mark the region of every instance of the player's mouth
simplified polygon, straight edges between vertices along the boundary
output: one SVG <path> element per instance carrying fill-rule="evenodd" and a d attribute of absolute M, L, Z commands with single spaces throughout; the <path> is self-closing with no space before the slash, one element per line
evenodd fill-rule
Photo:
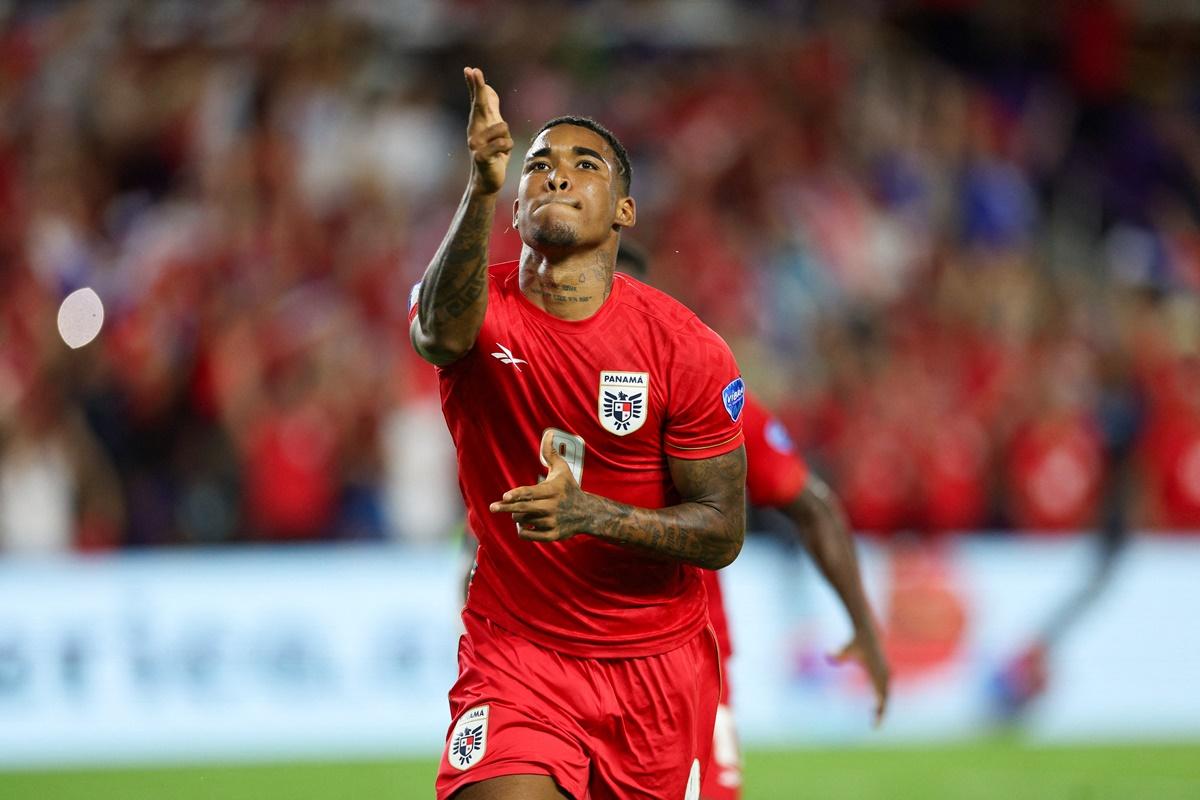
<path fill-rule="evenodd" d="M 540 203 L 537 208 L 539 209 L 546 206 L 557 205 L 565 205 L 577 209 L 581 209 L 582 205 L 580 201 L 567 198 L 554 198 Z"/>

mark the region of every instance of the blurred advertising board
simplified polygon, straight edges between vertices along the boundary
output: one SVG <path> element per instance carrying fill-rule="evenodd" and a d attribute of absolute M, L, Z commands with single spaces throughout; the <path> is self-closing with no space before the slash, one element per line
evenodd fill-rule
<path fill-rule="evenodd" d="M 139 553 L 101 558 L 0 559 L 0 767 L 81 763 L 436 755 L 448 724 L 446 694 L 456 671 L 459 554 L 450 549 L 357 546 Z M 849 629 L 835 598 L 803 556 L 770 540 L 751 540 L 725 577 L 737 652 L 731 673 L 743 741 L 750 746 L 893 742 L 962 738 L 988 732 L 997 720 L 997 672 L 1045 624 L 1054 607 L 1076 590 L 1089 568 L 1090 547 L 1081 540 L 1019 540 L 978 537 L 923 551 L 862 546 L 863 566 L 895 660 L 895 695 L 884 729 L 870 729 L 868 688 L 857 669 L 831 667 L 824 655 L 840 646 Z M 1192 616 L 1200 601 L 1200 540 L 1142 540 L 1125 553 L 1109 585 L 1048 653 L 1045 691 L 1019 720 L 1034 740 L 1158 739 L 1200 737 L 1200 630 Z"/>
<path fill-rule="evenodd" d="M 49 762 L 241 759 L 386 755 L 436 752 L 449 722 L 446 693 L 455 676 L 459 604 L 455 584 L 457 557 L 453 552 L 375 547 L 276 549 L 141 553 L 108 558 L 55 561 L 0 560 L 0 765 Z"/>
<path fill-rule="evenodd" d="M 730 567 L 725 582 L 736 653 L 731 669 L 734 698 L 744 741 L 755 744 L 817 744 L 906 742 L 977 737 L 1015 726 L 1030 740 L 1048 742 L 1197 739 L 1200 729 L 1200 629 L 1193 610 L 1200 607 L 1200 538 L 1140 538 L 1115 561 L 1109 582 L 1062 627 L 1041 660 L 1043 691 L 1017 715 L 1010 701 L 1015 662 L 1081 590 L 1096 563 L 1094 542 L 1085 538 L 1048 539 L 975 536 L 934 547 L 860 547 L 860 555 L 869 594 L 885 628 L 886 645 L 893 670 L 892 700 L 884 727 L 870 728 L 870 689 L 861 670 L 832 666 L 826 657 L 847 641 L 851 630 L 835 596 L 809 561 L 771 548 L 750 548 Z"/>

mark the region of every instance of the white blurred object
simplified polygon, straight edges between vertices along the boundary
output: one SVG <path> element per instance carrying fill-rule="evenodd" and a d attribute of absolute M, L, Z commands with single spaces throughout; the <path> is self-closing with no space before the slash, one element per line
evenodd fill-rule
<path fill-rule="evenodd" d="M 102 327 L 104 316 L 103 304 L 95 291 L 90 288 L 82 288 L 73 292 L 66 297 L 60 307 L 57 320 L 59 333 L 66 344 L 73 349 L 80 348 L 94 339 Z"/>
<path fill-rule="evenodd" d="M 15 553 L 50 553 L 67 551 L 71 547 L 74 528 L 72 509 L 75 485 L 67 452 L 61 441 L 53 439 L 39 443 L 28 443 L 9 449 L 0 461 L 0 552 Z"/>
<path fill-rule="evenodd" d="M 432 542 L 444 539 L 462 516 L 461 496 L 458 489 L 454 446 L 436 396 L 418 400 L 394 410 L 385 423 L 383 442 L 386 464 L 386 507 L 392 535 L 409 542 Z"/>

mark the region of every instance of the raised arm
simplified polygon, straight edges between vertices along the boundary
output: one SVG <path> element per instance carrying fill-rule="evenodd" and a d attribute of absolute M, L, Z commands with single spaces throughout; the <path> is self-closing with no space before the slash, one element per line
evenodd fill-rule
<path fill-rule="evenodd" d="M 745 453 L 742 447 L 725 455 L 695 460 L 669 458 L 671 476 L 684 502 L 663 509 L 648 509 L 627 505 L 581 490 L 564 459 L 549 446 L 549 437 L 543 441 L 543 458 L 550 467 L 546 480 L 534 486 L 519 487 L 505 492 L 501 501 L 490 504 L 492 513 L 512 513 L 523 539 L 546 542 L 563 540 L 581 532 L 709 569 L 718 569 L 731 563 L 741 550 L 745 531 Z"/>
<path fill-rule="evenodd" d="M 479 69 L 467 68 L 463 73 L 472 97 L 468 128 L 468 146 L 472 155 L 470 178 L 457 212 L 441 245 L 425 272 L 418 295 L 418 311 L 410 327 L 410 338 L 415 349 L 425 359 L 436 365 L 448 364 L 463 356 L 473 345 L 484 318 L 487 302 L 487 267 L 488 245 L 497 200 L 513 145 L 508 127 L 500 114 L 498 97 Z"/>

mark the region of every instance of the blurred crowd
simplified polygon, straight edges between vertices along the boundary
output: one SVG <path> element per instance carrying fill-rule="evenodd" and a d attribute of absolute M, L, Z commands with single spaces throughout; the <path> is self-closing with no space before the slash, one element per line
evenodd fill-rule
<path fill-rule="evenodd" d="M 783 417 L 808 459 L 842 496 L 856 528 L 881 535 L 972 531 L 1079 532 L 1116 513 L 1137 528 L 1197 535 L 1200 521 L 1200 14 L 1117 0 L 844 2 L 697 0 L 537 2 L 82 2 L 0 3 L 0 552 L 315 539 L 438 540 L 451 535 L 462 512 L 433 373 L 408 347 L 407 297 L 445 231 L 466 179 L 464 64 L 483 66 L 521 148 L 545 119 L 565 112 L 592 115 L 613 129 L 631 152 L 640 223 L 629 235 L 651 252 L 651 280 L 692 307 L 732 344 L 750 387 Z M 94 343 L 70 351 L 54 324 L 63 296 L 88 285 L 105 301 L 105 327 Z M 493 260 L 517 257 L 520 242 L 502 217 L 495 226 Z"/>

